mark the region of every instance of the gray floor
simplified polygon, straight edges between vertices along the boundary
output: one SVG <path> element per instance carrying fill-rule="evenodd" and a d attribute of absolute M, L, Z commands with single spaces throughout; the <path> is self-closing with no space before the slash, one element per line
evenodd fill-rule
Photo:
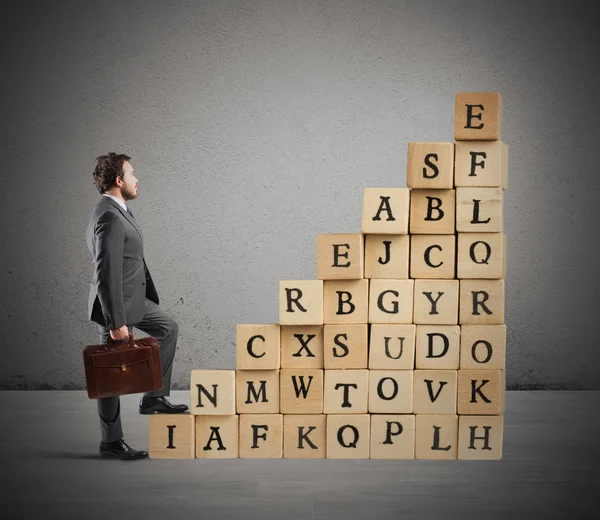
<path fill-rule="evenodd" d="M 178 461 L 146 460 L 130 462 L 97 458 L 99 430 L 95 404 L 81 391 L 0 391 L 2 418 L 0 437 L 2 472 L 0 515 L 3 520 L 16 518 L 99 519 L 269 519 L 420 519 L 571 519 L 596 517 L 600 500 L 600 423 L 597 417 L 600 410 L 600 392 L 534 391 L 508 392 L 503 461 L 443 461 L 299 460 L 262 460 Z M 138 396 L 124 396 L 122 406 L 126 440 L 136 448 L 147 448 L 147 417 L 136 414 Z M 188 402 L 189 392 L 173 391 L 172 402 Z"/>

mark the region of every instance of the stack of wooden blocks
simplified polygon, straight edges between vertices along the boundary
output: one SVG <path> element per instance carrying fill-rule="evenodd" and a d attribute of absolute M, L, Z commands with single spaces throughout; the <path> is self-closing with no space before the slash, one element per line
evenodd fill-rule
<path fill-rule="evenodd" d="M 365 188 L 363 201 L 361 233 L 317 235 L 317 279 L 280 281 L 279 324 L 238 325 L 236 333 L 236 370 L 191 370 L 189 415 L 151 415 L 149 426 L 149 452 L 151 458 L 256 458 L 501 459 L 505 397 L 506 326 L 504 320 L 506 237 L 503 228 L 503 190 L 507 188 L 508 148 L 501 140 L 501 99 L 498 93 L 458 93 L 456 98 L 454 143 L 409 142 L 407 188 Z"/>

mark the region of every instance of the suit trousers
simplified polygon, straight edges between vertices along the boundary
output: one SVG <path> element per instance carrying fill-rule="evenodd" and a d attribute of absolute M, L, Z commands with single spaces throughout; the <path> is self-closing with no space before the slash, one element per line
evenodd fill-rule
<path fill-rule="evenodd" d="M 128 325 L 130 334 L 134 327 L 157 339 L 159 343 L 163 382 L 163 389 L 157 391 L 144 393 L 144 397 L 169 396 L 173 361 L 176 349 L 179 329 L 178 323 L 154 302 L 146 297 L 145 302 L 145 313 L 143 319 L 138 323 Z M 111 442 L 121 439 L 123 435 L 120 410 L 120 396 L 97 399 L 97 405 L 100 421 L 102 441 Z M 99 325 L 100 343 L 105 344 L 109 335 L 109 331 L 105 326 Z"/>

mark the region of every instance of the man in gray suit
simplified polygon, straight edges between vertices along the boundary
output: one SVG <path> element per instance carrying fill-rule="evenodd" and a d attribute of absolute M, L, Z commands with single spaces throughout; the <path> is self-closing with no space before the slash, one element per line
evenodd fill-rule
<path fill-rule="evenodd" d="M 109 334 L 113 340 L 127 339 L 134 327 L 157 339 L 160 345 L 160 354 L 164 386 L 162 390 L 145 393 L 139 403 L 139 414 L 166 413 L 183 413 L 189 409 L 186 405 L 173 405 L 164 398 L 170 395 L 170 381 L 178 334 L 178 323 L 159 307 L 159 298 L 144 258 L 142 233 L 126 202 L 137 198 L 137 180 L 128 155 L 111 153 L 99 157 L 93 175 L 95 185 L 102 196 L 91 213 L 86 235 L 87 244 L 92 257 L 93 271 L 88 303 L 88 315 L 90 320 L 97 323 L 101 342 L 105 344 Z M 120 416 L 120 397 L 97 399 L 102 435 L 99 451 L 101 457 L 114 457 L 124 460 L 132 460 L 147 457 L 147 452 L 133 449 L 124 442 Z"/>

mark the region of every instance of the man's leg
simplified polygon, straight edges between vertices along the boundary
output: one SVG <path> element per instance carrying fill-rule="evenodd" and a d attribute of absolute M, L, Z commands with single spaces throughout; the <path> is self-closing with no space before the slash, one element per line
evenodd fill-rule
<path fill-rule="evenodd" d="M 160 347 L 160 357 L 162 370 L 163 390 L 145 393 L 140 404 L 140 413 L 182 413 L 189 408 L 185 405 L 172 405 L 163 399 L 159 399 L 170 395 L 171 376 L 178 337 L 179 328 L 178 323 L 154 302 L 145 298 L 145 315 L 141 322 L 134 324 L 136 328 L 158 340 Z"/>
<path fill-rule="evenodd" d="M 149 455 L 146 451 L 136 450 L 130 447 L 123 439 L 123 433 L 121 424 L 120 403 L 120 396 L 104 398 L 97 399 L 97 406 L 100 419 L 102 440 L 100 444 L 99 452 L 101 457 L 106 457 L 117 458 L 123 460 L 135 460 L 145 458 Z M 100 336 L 100 343 L 105 344 L 109 335 L 108 329 L 98 324 Z M 133 327 L 129 327 L 130 333 Z"/>
<path fill-rule="evenodd" d="M 117 396 L 97 399 L 97 405 L 100 421 L 102 441 L 107 442 L 112 442 L 121 439 L 123 436 L 120 413 L 120 398 Z M 109 333 L 107 328 L 99 324 L 100 344 L 106 344 Z"/>

